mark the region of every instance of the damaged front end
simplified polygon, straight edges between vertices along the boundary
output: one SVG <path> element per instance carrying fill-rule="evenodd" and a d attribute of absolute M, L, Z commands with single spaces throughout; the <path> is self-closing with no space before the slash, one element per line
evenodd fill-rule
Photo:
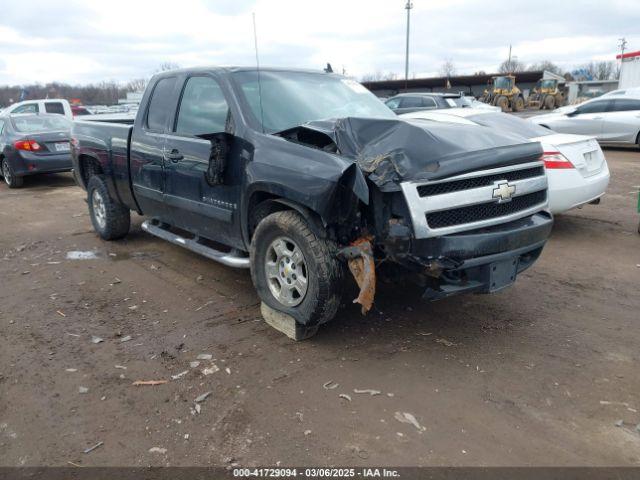
<path fill-rule="evenodd" d="M 353 165 L 345 170 L 332 201 L 330 226 L 341 249 L 338 255 L 346 261 L 360 289 L 356 302 L 361 304 L 363 314 L 370 310 L 375 296 L 376 266 L 393 264 L 405 279 L 410 272 L 425 289 L 424 299 L 435 300 L 463 292 L 486 293 L 497 291 L 513 283 L 518 273 L 529 267 L 539 255 L 550 232 L 552 221 L 547 211 L 547 183 L 539 145 L 480 126 L 446 124 L 417 120 L 344 118 L 336 120 L 313 122 L 277 134 L 293 142 L 307 145 L 353 161 Z"/>

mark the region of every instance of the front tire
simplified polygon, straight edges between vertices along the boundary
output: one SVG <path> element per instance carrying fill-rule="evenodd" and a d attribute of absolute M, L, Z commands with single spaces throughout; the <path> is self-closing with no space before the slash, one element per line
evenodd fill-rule
<path fill-rule="evenodd" d="M 502 112 L 508 112 L 509 110 L 509 101 L 507 97 L 505 96 L 498 96 L 495 102 L 495 106 L 496 106 L 500 107 Z"/>
<path fill-rule="evenodd" d="M 319 238 L 309 227 L 306 221 L 297 211 L 279 211 L 268 216 L 259 223 L 254 233 L 250 248 L 252 280 L 261 300 L 273 309 L 293 317 L 297 323 L 306 327 L 313 327 L 331 320 L 335 315 L 340 305 L 343 267 L 336 256 L 336 244 L 330 240 Z"/>
<path fill-rule="evenodd" d="M 128 234 L 130 227 L 130 210 L 125 206 L 115 201 L 110 197 L 104 176 L 102 175 L 95 175 L 90 178 L 87 189 L 88 195 L 88 204 L 92 225 L 101 238 L 105 240 L 114 240 L 122 238 Z"/>
<path fill-rule="evenodd" d="M 0 167 L 4 180 L 8 187 L 13 189 L 22 187 L 24 183 L 24 177 L 19 177 L 14 174 L 13 170 L 6 159 L 3 159 L 0 163 L 1 163 Z"/>

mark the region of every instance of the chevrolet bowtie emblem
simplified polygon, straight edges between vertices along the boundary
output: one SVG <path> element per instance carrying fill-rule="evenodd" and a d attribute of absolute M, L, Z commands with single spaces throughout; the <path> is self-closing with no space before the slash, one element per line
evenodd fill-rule
<path fill-rule="evenodd" d="M 492 195 L 494 199 L 498 200 L 498 203 L 503 203 L 511 201 L 512 197 L 516 191 L 516 186 L 512 185 L 505 181 L 501 182 L 497 182 L 494 184 L 493 195 Z"/>

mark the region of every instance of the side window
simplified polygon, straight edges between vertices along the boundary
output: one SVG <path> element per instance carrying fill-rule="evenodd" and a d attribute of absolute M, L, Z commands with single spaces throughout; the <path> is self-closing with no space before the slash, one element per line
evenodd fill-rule
<path fill-rule="evenodd" d="M 15 114 L 24 113 L 39 113 L 39 108 L 37 103 L 29 103 L 20 106 L 15 109 L 10 113 L 17 113 Z"/>
<path fill-rule="evenodd" d="M 170 113 L 170 109 L 172 102 L 172 96 L 176 80 L 175 76 L 161 79 L 157 82 L 152 93 L 147 114 L 147 118 L 146 125 L 149 130 L 158 131 L 164 131 L 165 125 Z"/>
<path fill-rule="evenodd" d="M 62 103 L 60 102 L 45 102 L 45 109 L 47 113 L 64 115 L 64 107 Z"/>
<path fill-rule="evenodd" d="M 422 107 L 422 101 L 421 97 L 403 97 L 401 98 L 400 107 L 403 108 L 413 108 Z"/>
<path fill-rule="evenodd" d="M 432 108 L 436 108 L 437 106 L 435 99 L 431 97 L 423 97 L 422 100 L 422 106 L 425 107 Z"/>
<path fill-rule="evenodd" d="M 222 90 L 217 81 L 210 77 L 204 76 L 198 76 L 188 78 L 185 86 L 179 108 L 175 129 L 176 133 L 195 136 L 216 133 L 225 132 L 229 109 Z"/>
<path fill-rule="evenodd" d="M 610 109 L 610 111 L 618 112 L 625 111 L 633 111 L 640 110 L 640 100 L 632 99 L 615 99 L 613 102 L 613 108 Z"/>
<path fill-rule="evenodd" d="M 576 113 L 580 114 L 595 113 L 601 113 L 606 111 L 610 101 L 604 100 L 589 103 L 578 107 Z"/>
<path fill-rule="evenodd" d="M 401 98 L 397 97 L 395 98 L 389 99 L 385 104 L 391 109 L 397 109 L 399 106 Z"/>

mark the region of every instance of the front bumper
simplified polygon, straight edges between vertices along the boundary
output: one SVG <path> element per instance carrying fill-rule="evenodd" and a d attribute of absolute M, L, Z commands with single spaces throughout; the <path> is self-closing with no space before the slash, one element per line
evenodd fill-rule
<path fill-rule="evenodd" d="M 387 251 L 395 261 L 402 264 L 417 273 L 424 273 L 430 280 L 430 285 L 425 292 L 424 299 L 435 300 L 461 293 L 491 293 L 511 285 L 518 274 L 533 264 L 540 254 L 551 231 L 553 221 L 551 215 L 545 212 L 541 212 L 505 224 L 427 239 L 411 239 L 405 244 L 396 240 L 387 246 Z"/>
<path fill-rule="evenodd" d="M 46 155 L 38 155 L 26 152 L 21 152 L 21 154 L 13 156 L 10 160 L 15 176 L 23 176 L 44 173 L 51 173 L 72 171 L 72 163 L 70 153 Z"/>

